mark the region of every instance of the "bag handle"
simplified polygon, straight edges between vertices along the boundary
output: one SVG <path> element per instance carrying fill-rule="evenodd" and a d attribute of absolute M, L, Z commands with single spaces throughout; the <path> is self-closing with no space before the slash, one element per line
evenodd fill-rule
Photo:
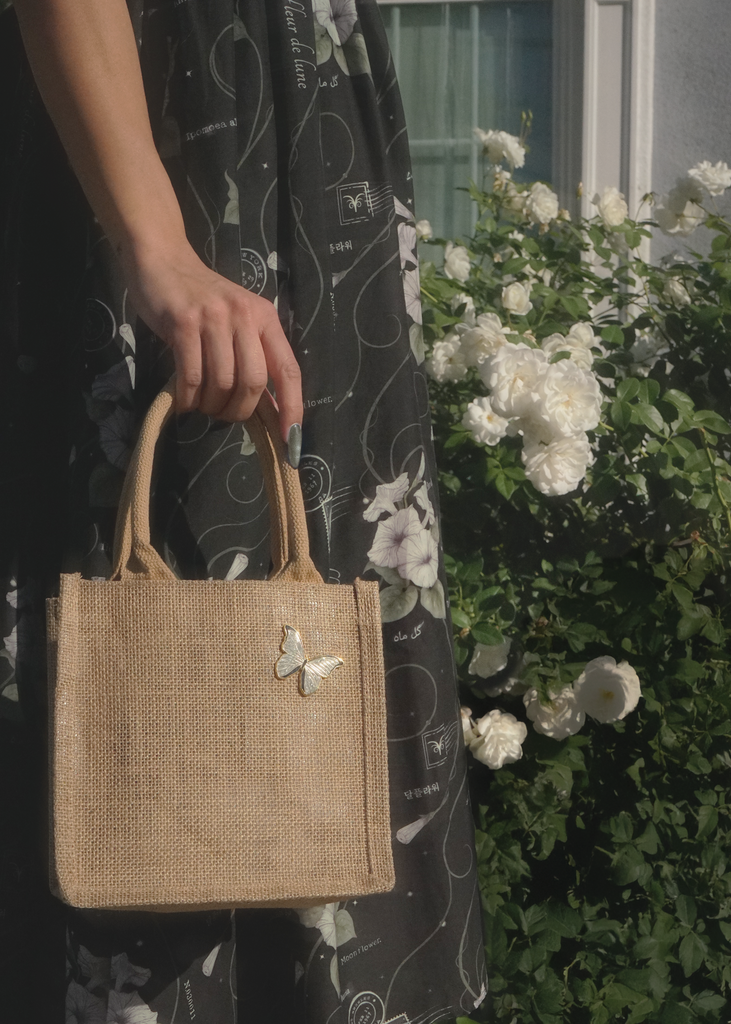
<path fill-rule="evenodd" d="M 283 581 L 324 583 L 311 559 L 303 498 L 298 474 L 286 460 L 284 442 L 280 439 L 277 413 L 271 396 L 265 391 L 247 425 L 261 462 L 269 504 L 273 570 L 269 578 Z M 138 441 L 128 467 L 118 509 L 114 542 L 113 579 L 177 579 L 151 543 L 149 516 L 151 478 L 156 444 L 165 424 L 175 409 L 175 380 L 174 376 L 154 400 L 143 422 Z"/>

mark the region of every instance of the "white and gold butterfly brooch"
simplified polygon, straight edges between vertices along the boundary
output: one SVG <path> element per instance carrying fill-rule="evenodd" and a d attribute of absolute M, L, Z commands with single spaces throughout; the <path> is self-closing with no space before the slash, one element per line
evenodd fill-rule
<path fill-rule="evenodd" d="M 295 673 L 299 673 L 299 691 L 304 696 L 312 695 L 318 688 L 321 680 L 327 678 L 335 669 L 343 664 L 343 659 L 334 655 L 325 655 L 310 659 L 306 657 L 302 640 L 298 631 L 290 625 L 283 625 L 284 636 L 280 646 L 282 653 L 275 663 L 275 673 L 278 679 L 284 679 Z"/>

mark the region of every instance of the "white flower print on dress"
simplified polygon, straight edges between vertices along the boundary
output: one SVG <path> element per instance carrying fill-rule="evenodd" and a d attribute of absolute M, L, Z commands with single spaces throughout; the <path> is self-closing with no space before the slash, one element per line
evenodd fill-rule
<path fill-rule="evenodd" d="M 422 324 L 422 313 L 419 268 L 419 260 L 417 252 L 417 240 L 418 234 L 411 211 L 394 195 L 394 208 L 396 216 L 401 219 L 397 228 L 399 243 L 401 274 L 406 312 L 413 322 L 409 326 L 409 338 L 411 349 L 417 364 L 423 363 L 425 358 Z"/>
<path fill-rule="evenodd" d="M 420 486 L 414 493 L 413 497 L 416 502 L 426 514 L 425 518 L 423 522 L 425 526 L 429 526 L 435 522 L 435 514 L 433 506 L 428 494 L 428 489 L 426 483 L 422 482 Z"/>
<path fill-rule="evenodd" d="M 65 1024 L 107 1024 L 107 1012 L 106 1001 L 94 995 L 76 981 L 71 981 L 67 987 L 65 1005 Z"/>
<path fill-rule="evenodd" d="M 423 478 L 425 465 L 423 457 L 416 478 L 411 484 L 407 473 L 402 473 L 392 482 L 377 485 L 375 496 L 362 513 L 367 522 L 378 522 L 374 540 L 368 552 L 369 561 L 365 570 L 374 569 L 387 585 L 379 592 L 382 622 L 391 622 L 410 614 L 420 599 L 423 607 L 435 618 L 445 618 L 446 610 L 444 588 L 438 577 L 439 569 L 438 530 L 435 511 L 429 495 L 429 486 Z M 384 513 L 388 517 L 377 521 Z"/>
<path fill-rule="evenodd" d="M 149 1007 L 141 998 L 137 992 L 127 993 L 112 991 L 109 995 L 106 1020 L 108 1024 L 158 1024 L 158 1014 Z"/>
<path fill-rule="evenodd" d="M 341 69 L 346 75 L 371 74 L 370 64 L 364 38 L 361 32 L 354 31 L 358 16 L 355 0 L 312 0 L 315 27 L 316 59 L 318 65 L 323 64 L 333 56 Z"/>
<path fill-rule="evenodd" d="M 371 522 L 376 521 L 384 512 L 393 515 L 397 512 L 396 503 L 402 500 L 409 487 L 408 474 L 403 472 L 396 480 L 391 483 L 378 485 L 376 489 L 376 496 L 363 513 L 363 518 Z"/>
<path fill-rule="evenodd" d="M 399 550 L 398 568 L 401 575 L 410 580 L 419 587 L 430 588 L 436 583 L 438 575 L 438 550 L 437 545 L 430 531 L 422 528 L 420 531 L 407 537 Z"/>
<path fill-rule="evenodd" d="M 334 44 L 341 45 L 349 38 L 358 19 L 355 0 L 313 0 L 313 9 L 317 21 L 329 34 Z"/>
<path fill-rule="evenodd" d="M 401 549 L 404 543 L 409 537 L 419 534 L 423 530 L 418 514 L 414 508 L 410 506 L 400 510 L 385 520 L 379 522 L 373 544 L 368 552 L 368 558 L 377 565 L 392 568 L 398 568 L 401 558 Z"/>
<path fill-rule="evenodd" d="M 337 949 L 356 936 L 354 925 L 351 914 L 345 909 L 340 909 L 339 902 L 335 902 L 299 910 L 297 912 L 301 922 L 306 927 L 314 927 L 319 930 L 325 943 L 331 947 Z"/>
<path fill-rule="evenodd" d="M 406 311 L 415 323 L 422 325 L 422 311 L 420 294 L 420 281 L 418 268 L 407 270 L 402 273 Z"/>

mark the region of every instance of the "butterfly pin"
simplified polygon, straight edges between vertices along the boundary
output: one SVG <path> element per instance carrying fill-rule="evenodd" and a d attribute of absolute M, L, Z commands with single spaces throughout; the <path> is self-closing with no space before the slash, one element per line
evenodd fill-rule
<path fill-rule="evenodd" d="M 321 680 L 327 678 L 335 669 L 343 664 L 343 659 L 333 655 L 325 655 L 311 659 L 307 659 L 299 632 L 289 625 L 283 625 L 284 635 L 281 645 L 282 654 L 275 663 L 275 673 L 278 679 L 284 679 L 297 672 L 299 673 L 299 691 L 304 696 L 311 695 L 318 689 Z"/>

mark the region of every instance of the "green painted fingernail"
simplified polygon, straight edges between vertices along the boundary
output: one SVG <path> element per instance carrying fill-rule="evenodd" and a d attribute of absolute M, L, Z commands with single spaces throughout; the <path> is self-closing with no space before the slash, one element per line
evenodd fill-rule
<path fill-rule="evenodd" d="M 298 468 L 301 456 L 302 438 L 302 430 L 300 424 L 292 424 L 289 430 L 288 437 L 288 460 L 290 464 L 294 469 Z"/>

